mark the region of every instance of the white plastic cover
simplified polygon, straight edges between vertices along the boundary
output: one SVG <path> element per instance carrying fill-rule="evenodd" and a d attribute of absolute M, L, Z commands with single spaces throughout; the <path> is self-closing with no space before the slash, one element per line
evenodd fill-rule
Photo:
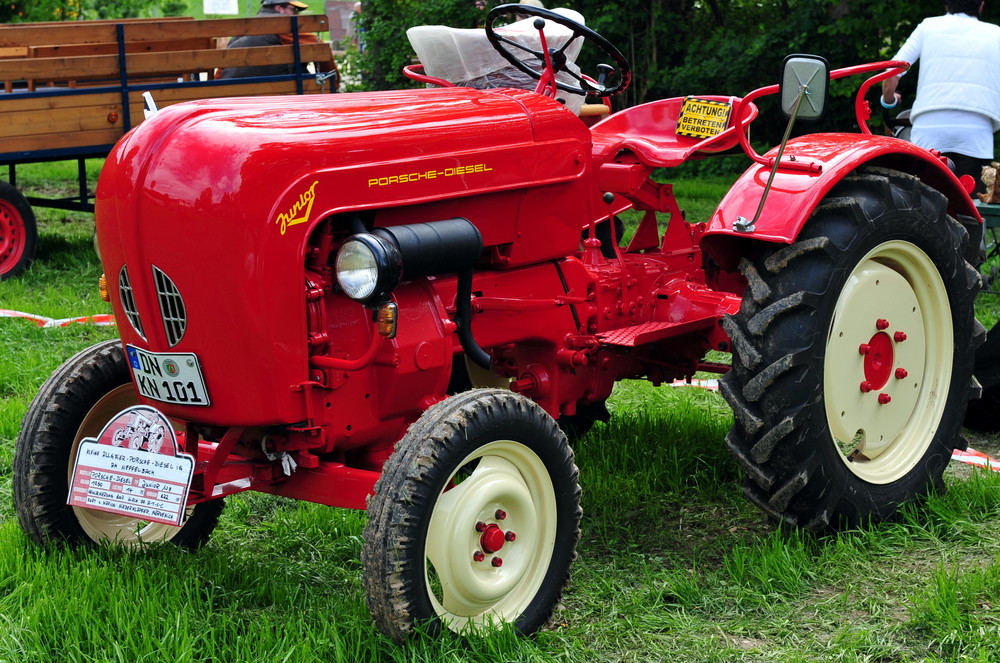
<path fill-rule="evenodd" d="M 424 73 L 460 85 L 478 88 L 503 87 L 534 89 L 536 81 L 513 66 L 494 49 L 487 37 L 484 29 L 462 29 L 436 25 L 414 27 L 407 30 L 407 35 L 418 58 L 424 66 Z M 535 51 L 541 51 L 541 42 L 538 32 L 533 26 L 534 18 L 530 17 L 495 29 L 504 37 Z M 573 37 L 573 32 L 566 27 L 547 20 L 544 30 L 548 48 L 558 50 Z M 585 96 L 572 94 L 559 90 L 557 97 L 565 100 L 567 107 L 578 113 Z M 574 63 L 584 41 L 581 37 L 568 46 L 566 53 L 568 66 L 578 73 Z M 509 51 L 535 69 L 541 69 L 539 62 L 514 46 L 506 45 Z M 585 20 L 581 14 L 571 9 L 560 8 L 553 11 L 583 25 Z M 578 81 L 561 73 L 556 79 L 569 85 L 578 86 Z"/>

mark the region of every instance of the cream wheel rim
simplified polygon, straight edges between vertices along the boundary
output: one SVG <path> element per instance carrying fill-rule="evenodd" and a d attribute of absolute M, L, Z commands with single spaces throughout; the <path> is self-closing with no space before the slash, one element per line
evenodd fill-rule
<path fill-rule="evenodd" d="M 523 444 L 509 440 L 498 440 L 485 445 L 463 459 L 434 504 L 426 539 L 424 575 L 430 601 L 437 615 L 453 630 L 460 631 L 467 627 L 513 621 L 528 607 L 542 585 L 554 550 L 557 520 L 555 492 L 548 471 L 540 458 Z"/>
<path fill-rule="evenodd" d="M 953 331 L 951 310 L 946 286 L 931 259 L 915 244 L 895 239 L 876 246 L 854 267 L 836 302 L 824 362 L 824 399 L 831 435 L 842 460 L 857 477 L 875 484 L 887 484 L 906 476 L 924 457 L 943 415 L 952 371 L 953 355 Z"/>

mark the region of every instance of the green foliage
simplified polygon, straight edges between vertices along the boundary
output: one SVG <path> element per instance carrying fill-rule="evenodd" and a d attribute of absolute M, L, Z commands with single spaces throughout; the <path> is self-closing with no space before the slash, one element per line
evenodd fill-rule
<path fill-rule="evenodd" d="M 160 8 L 163 15 L 168 17 L 177 16 L 183 16 L 188 14 L 188 3 L 184 0 L 163 0 L 160 5 Z"/>
<path fill-rule="evenodd" d="M 78 20 L 83 16 L 83 0 L 8 0 L 0 5 L 0 23 L 55 21 Z"/>
<path fill-rule="evenodd" d="M 159 0 L 86 0 L 86 15 L 88 19 L 110 19 L 147 17 L 152 16 L 154 11 L 159 6 Z"/>
<path fill-rule="evenodd" d="M 111 19 L 162 16 L 179 16 L 188 13 L 189 2 L 184 0 L 8 0 L 0 5 L 0 23 L 6 23 Z"/>

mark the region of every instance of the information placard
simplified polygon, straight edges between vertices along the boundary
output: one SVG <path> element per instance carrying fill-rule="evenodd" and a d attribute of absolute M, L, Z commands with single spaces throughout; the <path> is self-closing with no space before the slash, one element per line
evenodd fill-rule
<path fill-rule="evenodd" d="M 194 469 L 194 459 L 190 455 L 179 451 L 175 432 L 167 417 L 154 408 L 141 405 L 123 410 L 107 424 L 98 438 L 84 438 L 80 443 L 76 456 L 71 487 L 67 503 L 72 506 L 93 509 L 148 521 L 179 526 L 183 523 L 186 504 Z"/>

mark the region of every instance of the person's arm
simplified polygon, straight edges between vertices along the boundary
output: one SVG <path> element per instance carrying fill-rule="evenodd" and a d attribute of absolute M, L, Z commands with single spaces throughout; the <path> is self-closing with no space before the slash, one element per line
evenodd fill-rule
<path fill-rule="evenodd" d="M 895 107 L 901 97 L 896 91 L 900 78 L 900 74 L 882 81 L 882 103 L 883 107 L 890 108 Z"/>

